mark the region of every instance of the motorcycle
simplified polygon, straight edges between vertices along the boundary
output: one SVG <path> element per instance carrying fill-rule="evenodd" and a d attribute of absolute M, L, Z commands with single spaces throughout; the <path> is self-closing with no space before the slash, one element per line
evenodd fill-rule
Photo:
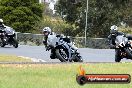
<path fill-rule="evenodd" d="M 132 59 L 132 38 L 129 37 L 131 36 L 118 35 L 115 40 L 116 45 L 115 54 L 115 62 L 119 62 L 122 61 L 120 60 L 124 58 L 131 59 Z"/>
<path fill-rule="evenodd" d="M 77 47 L 76 49 L 72 47 L 76 47 L 75 46 L 73 42 L 69 43 L 65 41 L 64 40 L 64 39 L 60 37 L 56 37 L 56 35 L 49 35 L 47 41 L 48 46 L 49 44 L 50 49 L 54 49 L 55 54 L 54 52 L 54 54 L 57 59 L 58 59 L 62 62 L 69 62 L 67 61 L 72 62 L 72 61 L 77 62 L 83 62 L 83 60 L 81 56 L 80 57 L 80 52 L 79 54 Z"/>
<path fill-rule="evenodd" d="M 6 26 L 5 25 L 4 29 L 0 28 L 1 29 L 0 32 L 0 36 L 1 40 L 0 45 L 1 47 L 5 47 L 3 46 L 10 44 L 8 45 L 13 45 L 16 49 L 18 47 L 18 43 L 16 39 L 15 38 L 15 34 L 16 36 L 15 31 L 14 29 L 13 31 L 13 28 Z"/>

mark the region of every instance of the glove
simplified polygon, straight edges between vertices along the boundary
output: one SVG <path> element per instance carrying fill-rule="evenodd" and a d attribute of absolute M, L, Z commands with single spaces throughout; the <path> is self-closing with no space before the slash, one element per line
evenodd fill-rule
<path fill-rule="evenodd" d="M 47 45 L 47 41 L 43 41 L 43 44 L 46 45 Z"/>
<path fill-rule="evenodd" d="M 56 37 L 61 37 L 61 35 L 56 35 Z"/>
<path fill-rule="evenodd" d="M 49 46 L 48 46 L 46 47 L 46 51 L 48 51 L 52 48 Z"/>
<path fill-rule="evenodd" d="M 110 47 L 110 49 L 115 49 L 116 47 L 116 46 L 111 44 Z"/>

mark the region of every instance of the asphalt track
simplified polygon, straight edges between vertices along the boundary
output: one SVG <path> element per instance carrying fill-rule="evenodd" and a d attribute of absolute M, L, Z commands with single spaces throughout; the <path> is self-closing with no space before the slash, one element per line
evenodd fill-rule
<path fill-rule="evenodd" d="M 33 46 L 23 45 L 19 45 L 19 47 L 17 48 L 15 48 L 11 46 L 0 47 L 0 54 L 13 55 L 28 57 L 32 58 L 38 61 L 42 61 L 48 63 L 56 62 L 60 62 L 59 60 L 55 59 L 51 59 L 49 58 L 50 54 L 50 51 L 45 51 L 45 47 L 43 46 Z M 79 48 L 79 52 L 80 52 L 84 60 L 84 62 L 115 62 L 114 60 L 115 56 L 114 58 L 115 53 L 113 49 L 97 49 L 83 48 Z M 124 58 L 121 62 L 132 62 L 132 60 L 128 60 Z"/>

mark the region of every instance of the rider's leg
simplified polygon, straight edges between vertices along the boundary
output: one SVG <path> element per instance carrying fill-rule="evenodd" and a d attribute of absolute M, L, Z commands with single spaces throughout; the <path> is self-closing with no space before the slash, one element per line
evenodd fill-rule
<path fill-rule="evenodd" d="M 51 49 L 50 59 L 51 57 L 51 59 L 55 59 L 56 57 L 55 53 L 55 49 Z"/>

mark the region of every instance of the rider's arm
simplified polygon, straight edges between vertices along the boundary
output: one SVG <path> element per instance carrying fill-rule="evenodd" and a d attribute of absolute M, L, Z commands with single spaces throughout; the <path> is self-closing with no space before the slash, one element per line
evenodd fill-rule
<path fill-rule="evenodd" d="M 47 41 L 48 40 L 43 40 L 43 44 L 45 45 L 46 51 L 50 50 L 50 46 L 48 46 Z"/>
<path fill-rule="evenodd" d="M 5 29 L 6 27 L 6 25 L 4 24 L 2 24 Z"/>
<path fill-rule="evenodd" d="M 43 43 L 46 47 L 47 45 L 47 41 L 43 40 Z"/>
<path fill-rule="evenodd" d="M 47 46 L 47 38 L 49 38 L 45 36 L 43 42 L 43 43 L 45 46 L 46 48 Z"/>
<path fill-rule="evenodd" d="M 57 34 L 56 37 L 61 37 L 61 35 Z"/>
<path fill-rule="evenodd" d="M 111 33 L 108 37 L 108 40 L 111 40 Z"/>
<path fill-rule="evenodd" d="M 109 35 L 108 38 L 109 46 L 111 49 L 115 49 L 116 45 L 115 47 L 115 39 L 111 37 L 113 36 L 111 35 Z"/>

